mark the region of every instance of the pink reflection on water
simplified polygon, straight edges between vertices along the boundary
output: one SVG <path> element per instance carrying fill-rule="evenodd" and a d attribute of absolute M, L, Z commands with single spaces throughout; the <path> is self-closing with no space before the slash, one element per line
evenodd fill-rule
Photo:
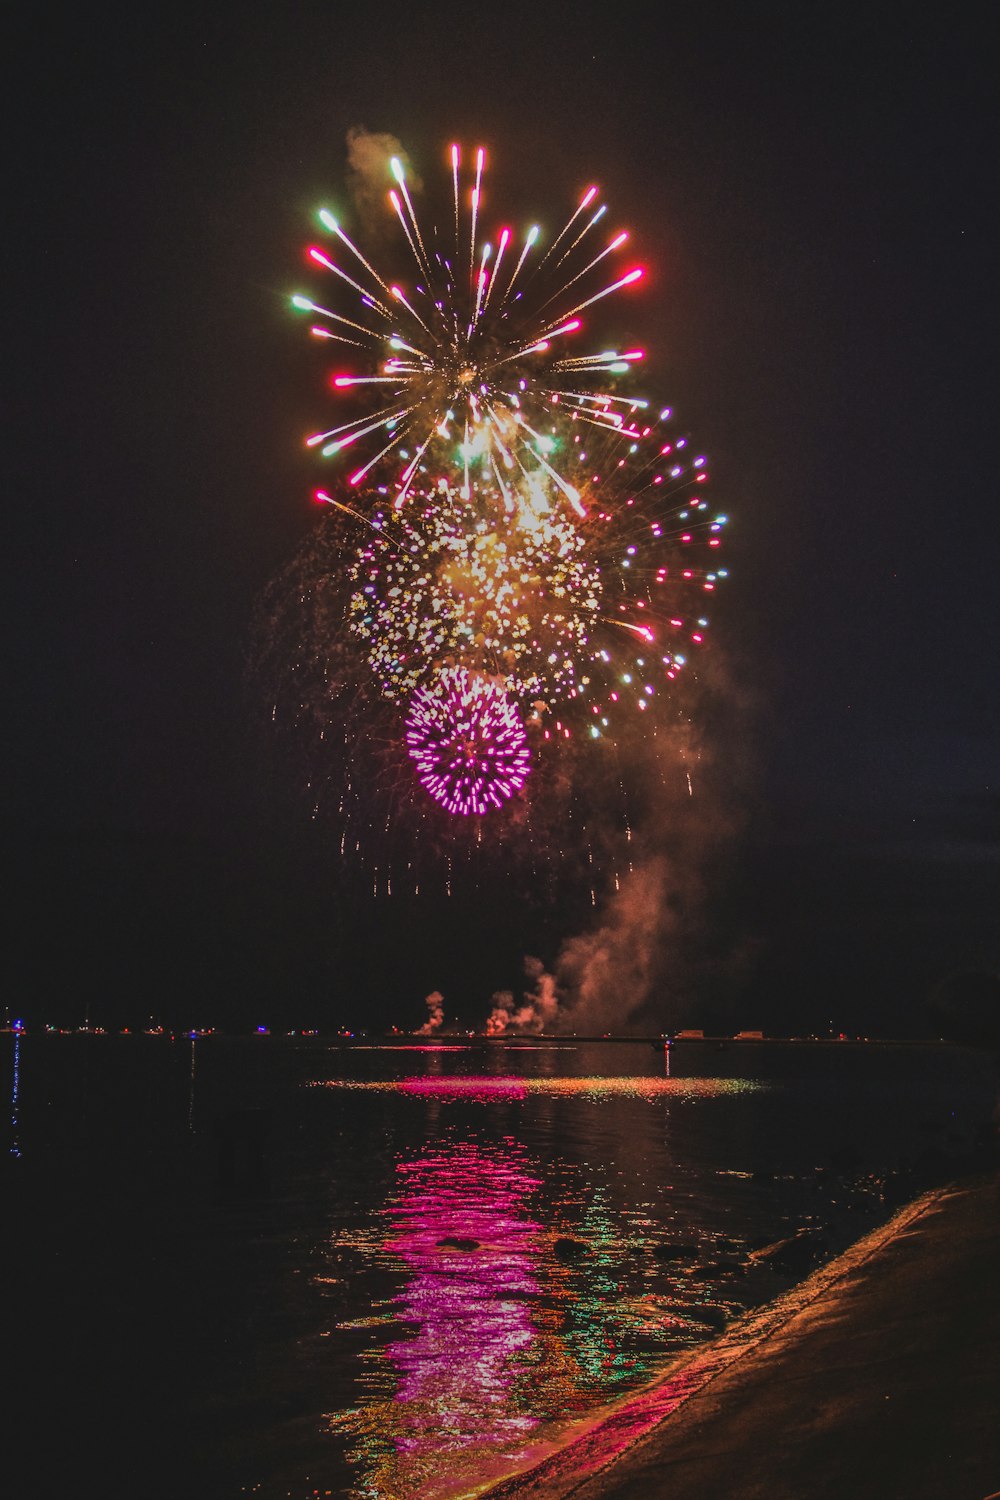
<path fill-rule="evenodd" d="M 488 1102 L 496 1100 L 522 1100 L 530 1094 L 585 1097 L 595 1099 L 625 1096 L 651 1101 L 662 1098 L 688 1099 L 714 1097 L 752 1087 L 752 1083 L 739 1079 L 671 1078 L 667 1076 L 612 1076 L 554 1077 L 426 1074 L 393 1081 L 363 1082 L 332 1080 L 326 1086 L 400 1092 L 413 1095 L 445 1099 L 462 1098 Z"/>
<path fill-rule="evenodd" d="M 435 1053 L 466 1051 L 471 1050 L 467 1044 L 450 1044 L 428 1043 L 422 1044 L 406 1043 L 395 1043 L 378 1046 L 355 1046 L 350 1050 L 358 1052 L 364 1051 Z"/>
<path fill-rule="evenodd" d="M 399 1300 L 399 1317 L 416 1328 L 415 1336 L 392 1343 L 386 1350 L 400 1377 L 394 1400 L 403 1407 L 393 1425 L 396 1450 L 439 1469 L 442 1454 L 517 1444 L 538 1422 L 513 1396 L 518 1359 L 537 1337 L 528 1301 L 539 1291 L 535 1269 L 542 1227 L 525 1214 L 525 1201 L 540 1183 L 524 1171 L 513 1143 L 501 1148 L 466 1143 L 436 1148 L 417 1160 L 398 1163 L 399 1194 L 387 1211 L 394 1231 L 389 1244 L 413 1272 Z"/>
<path fill-rule="evenodd" d="M 526 1079 L 517 1076 L 499 1077 L 486 1076 L 464 1077 L 416 1076 L 399 1081 L 396 1087 L 406 1094 L 441 1096 L 467 1096 L 488 1099 L 523 1099 L 527 1092 Z"/>

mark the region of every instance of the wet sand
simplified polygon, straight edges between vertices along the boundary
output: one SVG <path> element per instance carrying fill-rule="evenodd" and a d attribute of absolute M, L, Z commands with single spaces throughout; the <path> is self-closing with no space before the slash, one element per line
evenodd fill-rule
<path fill-rule="evenodd" d="M 1000 1492 L 1000 1174 L 993 1173 L 930 1192 L 774 1303 L 747 1315 L 711 1345 L 672 1366 L 657 1383 L 595 1421 L 585 1432 L 534 1469 L 489 1491 L 490 1500 L 659 1500 L 939 1500 L 983 1500 Z"/>

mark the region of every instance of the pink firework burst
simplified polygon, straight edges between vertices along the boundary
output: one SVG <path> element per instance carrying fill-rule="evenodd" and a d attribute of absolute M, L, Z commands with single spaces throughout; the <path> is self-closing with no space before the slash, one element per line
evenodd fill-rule
<path fill-rule="evenodd" d="M 530 755 L 522 722 L 499 681 L 456 667 L 445 668 L 414 693 L 406 723 L 406 743 L 424 786 L 451 814 L 480 815 L 499 807 L 523 786 L 530 768 Z"/>

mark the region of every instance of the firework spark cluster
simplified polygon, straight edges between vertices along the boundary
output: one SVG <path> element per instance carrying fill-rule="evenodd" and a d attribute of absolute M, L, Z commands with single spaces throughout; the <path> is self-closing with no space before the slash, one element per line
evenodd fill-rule
<path fill-rule="evenodd" d="M 385 273 L 328 208 L 318 211 L 324 240 L 308 248 L 308 261 L 330 279 L 322 299 L 296 294 L 292 304 L 314 316 L 311 333 L 338 353 L 328 381 L 338 410 L 333 424 L 306 441 L 334 463 L 335 479 L 315 497 L 338 511 L 345 530 L 346 625 L 377 693 L 399 711 L 398 732 L 427 791 L 450 813 L 480 816 L 521 794 L 532 761 L 546 746 L 579 736 L 613 742 L 652 719 L 708 628 L 708 600 L 726 571 L 717 564 L 724 520 L 707 497 L 707 464 L 671 414 L 630 387 L 641 348 L 595 348 L 588 320 L 602 320 L 643 276 L 642 268 L 622 259 L 629 233 L 607 232 L 598 189 L 589 186 L 559 230 L 547 236 L 538 224 L 518 230 L 494 221 L 486 195 L 485 152 L 476 150 L 468 169 L 457 145 L 450 150 L 449 212 L 433 216 L 442 229 L 424 229 L 401 158 L 387 161 L 386 206 L 410 270 Z"/>
<path fill-rule="evenodd" d="M 364 542 L 350 571 L 355 586 L 350 605 L 350 627 L 361 638 L 386 698 L 404 698 L 436 671 L 443 659 L 459 661 L 502 679 L 509 696 L 521 706 L 552 701 L 573 690 L 576 663 L 586 653 L 589 631 L 601 601 L 600 573 L 576 524 L 548 508 L 529 509 L 529 495 L 514 516 L 490 506 L 489 497 L 466 501 L 442 479 L 439 488 L 395 524 L 381 512 L 376 513 L 377 536 Z"/>
<path fill-rule="evenodd" d="M 419 687 L 413 695 L 406 725 L 406 743 L 424 785 L 451 813 L 479 814 L 498 807 L 523 786 L 530 760 L 525 731 L 502 683 L 466 672 L 462 667 L 450 667 L 436 673 L 429 685 Z"/>

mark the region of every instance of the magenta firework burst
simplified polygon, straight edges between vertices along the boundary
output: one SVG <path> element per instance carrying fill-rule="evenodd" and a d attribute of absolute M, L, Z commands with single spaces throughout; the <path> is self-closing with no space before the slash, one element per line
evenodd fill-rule
<path fill-rule="evenodd" d="M 480 815 L 498 808 L 523 786 L 530 768 L 530 756 L 523 725 L 501 682 L 457 667 L 446 667 L 414 693 L 406 723 L 406 743 L 424 786 L 451 814 Z"/>

